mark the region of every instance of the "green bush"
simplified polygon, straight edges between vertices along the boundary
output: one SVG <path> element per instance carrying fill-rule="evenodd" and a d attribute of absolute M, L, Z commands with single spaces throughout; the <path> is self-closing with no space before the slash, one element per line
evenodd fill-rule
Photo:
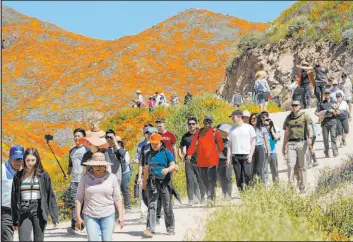
<path fill-rule="evenodd" d="M 266 36 L 262 33 L 256 32 L 255 33 L 251 33 L 244 36 L 240 37 L 238 42 L 237 47 L 239 54 L 242 53 L 243 53 L 247 50 L 255 47 L 261 45 L 264 41 L 264 36 Z"/>

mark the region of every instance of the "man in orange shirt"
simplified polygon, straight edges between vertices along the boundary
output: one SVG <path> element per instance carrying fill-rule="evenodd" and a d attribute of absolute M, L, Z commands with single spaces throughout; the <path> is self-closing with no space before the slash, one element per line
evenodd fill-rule
<path fill-rule="evenodd" d="M 190 146 L 187 152 L 187 159 L 189 163 L 192 156 L 196 151 L 197 157 L 197 165 L 200 167 L 201 175 L 208 197 L 208 202 L 210 205 L 214 205 L 215 199 L 215 190 L 217 179 L 217 167 L 219 160 L 218 161 L 219 154 L 224 148 L 221 134 L 217 130 L 212 127 L 213 121 L 213 117 L 210 115 L 206 115 L 203 122 L 205 126 L 196 132 L 193 138 Z"/>

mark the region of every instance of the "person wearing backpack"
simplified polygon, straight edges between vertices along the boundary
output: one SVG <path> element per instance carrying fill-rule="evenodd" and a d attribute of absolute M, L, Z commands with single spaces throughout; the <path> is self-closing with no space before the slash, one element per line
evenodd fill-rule
<path fill-rule="evenodd" d="M 300 72 L 297 77 L 298 86 L 303 89 L 304 94 L 304 98 L 302 101 L 303 108 L 310 108 L 311 102 L 311 93 L 314 87 L 314 74 L 312 70 L 311 68 L 310 70 L 308 63 L 304 61 L 302 64 L 303 65 L 297 65 L 297 68 L 300 68 Z"/>
<path fill-rule="evenodd" d="M 200 166 L 201 175 L 208 198 L 208 206 L 213 206 L 215 202 L 215 190 L 217 179 L 217 166 L 219 162 L 219 153 L 223 151 L 224 147 L 221 134 L 216 130 L 212 127 L 213 121 L 213 117 L 210 115 L 206 115 L 203 122 L 205 126 L 199 130 L 197 130 L 193 138 L 190 146 L 187 152 L 187 159 L 190 161 L 193 154 L 196 152 L 197 158 L 197 164 L 199 168 Z"/>
<path fill-rule="evenodd" d="M 256 96 L 257 94 L 257 103 L 259 104 L 260 108 L 260 112 L 265 111 L 267 111 L 268 98 L 270 90 L 270 88 L 266 79 L 266 72 L 264 71 L 260 71 L 255 74 L 256 79 L 254 86 L 255 94 Z"/>
<path fill-rule="evenodd" d="M 164 215 L 166 228 L 169 235 L 175 235 L 175 221 L 172 204 L 172 196 L 170 184 L 171 174 L 175 169 L 175 161 L 174 157 L 168 149 L 166 149 L 162 142 L 164 138 L 159 134 L 153 133 L 150 139 L 151 149 L 147 154 L 144 163 L 143 189 L 146 190 L 148 202 L 148 218 L 146 228 L 143 233 L 148 237 L 153 237 L 155 231 L 157 216 L 157 206 L 159 197 L 161 197 L 162 205 L 164 209 Z"/>
<path fill-rule="evenodd" d="M 305 156 L 308 148 L 312 143 L 312 127 L 311 123 L 310 118 L 305 112 L 301 111 L 301 102 L 298 100 L 294 100 L 292 103 L 292 111 L 286 118 L 283 125 L 283 128 L 285 131 L 282 149 L 282 154 L 287 156 L 288 176 L 288 182 L 292 184 L 296 165 L 298 162 L 299 184 L 299 188 L 300 192 L 304 192 L 306 184 L 306 172 L 307 170 L 305 162 Z"/>

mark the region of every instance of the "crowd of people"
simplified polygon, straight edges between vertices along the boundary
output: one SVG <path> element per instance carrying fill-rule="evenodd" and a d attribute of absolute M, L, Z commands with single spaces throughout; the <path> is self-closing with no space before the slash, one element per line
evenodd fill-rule
<path fill-rule="evenodd" d="M 137 97 L 134 101 L 133 107 L 141 108 L 149 106 L 148 107 L 149 111 L 152 112 L 156 106 L 164 106 L 168 107 L 169 105 L 175 106 L 180 104 L 179 99 L 179 97 L 177 93 L 172 94 L 170 99 L 170 103 L 168 103 L 167 99 L 164 93 L 159 93 L 157 90 L 154 95 L 150 96 L 147 103 L 145 102 L 142 94 L 140 90 L 137 90 L 136 93 Z M 191 91 L 188 91 L 184 99 L 184 105 L 187 105 L 192 100 L 192 96 L 190 92 Z"/>
<path fill-rule="evenodd" d="M 352 84 L 346 74 L 342 74 L 340 81 L 331 83 L 324 81 L 328 69 L 317 65 L 313 68 L 307 65 L 302 65 L 297 84 L 292 86 L 291 111 L 283 123 L 284 136 L 271 119 L 266 109 L 270 89 L 266 79 L 266 72 L 261 71 L 256 74 L 255 88 L 256 102 L 261 106 L 261 113 L 252 113 L 237 109 L 229 115 L 231 121 L 216 125 L 211 115 L 205 115 L 201 125 L 195 116 L 188 117 L 185 124 L 188 130 L 181 138 L 178 145 L 176 135 L 167 129 L 165 119 L 157 118 L 154 124 L 148 123 L 144 126 L 142 132 L 144 139 L 137 147 L 135 159 L 131 159 L 129 152 L 124 147 L 124 142 L 111 128 L 103 132 L 95 123 L 87 132 L 79 127 L 72 132 L 75 145 L 69 152 L 69 164 L 66 179 L 71 179 L 68 189 L 69 198 L 67 202 L 71 212 L 71 225 L 67 230 L 71 235 L 80 234 L 85 227 L 89 241 L 111 241 L 114 227 L 124 227 L 124 213 L 131 212 L 131 196 L 129 188 L 134 163 L 138 165 L 138 173 L 135 179 L 135 192 L 140 199 L 140 219 L 147 224 L 143 234 L 148 237 L 153 237 L 163 211 L 166 229 L 169 235 L 175 235 L 175 217 L 173 209 L 173 197 L 180 201 L 179 195 L 173 184 L 173 173 L 179 170 L 179 163 L 184 162 L 188 205 L 203 204 L 209 207 L 215 206 L 216 196 L 216 185 L 219 180 L 224 200 L 228 200 L 232 195 L 232 176 L 234 172 L 239 193 L 258 182 L 269 185 L 269 166 L 274 184 L 279 181 L 277 148 L 279 139 L 283 139 L 282 151 L 288 167 L 288 181 L 293 184 L 296 180 L 300 192 L 306 192 L 306 170 L 319 164 L 313 148 L 319 127 L 303 109 L 311 105 L 312 88 L 315 88 L 317 107 L 315 114 L 319 118 L 323 137 L 325 157 L 329 157 L 329 135 L 331 139 L 332 156 L 338 156 L 338 146 L 346 145 L 346 138 L 349 132 L 349 123 L 351 115 Z M 54 225 L 58 225 L 58 209 L 56 196 L 52 186 L 50 175 L 43 167 L 38 150 L 34 148 L 25 149 L 17 144 L 11 148 L 8 162 L 2 166 L 2 241 L 12 241 L 14 230 L 18 230 L 20 241 L 30 241 L 32 230 L 34 241 L 43 241 L 46 226 L 50 215 Z M 156 92 L 149 102 L 150 112 L 157 105 L 165 105 L 165 94 Z M 137 91 L 139 107 L 144 103 L 141 92 Z M 188 92 L 183 103 L 188 104 L 192 99 L 192 95 Z M 173 104 L 179 103 L 175 94 Z"/>

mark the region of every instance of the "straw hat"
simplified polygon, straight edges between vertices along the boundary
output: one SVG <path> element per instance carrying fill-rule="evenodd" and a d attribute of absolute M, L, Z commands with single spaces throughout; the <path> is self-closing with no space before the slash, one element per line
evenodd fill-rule
<path fill-rule="evenodd" d="M 79 141 L 79 143 L 85 145 L 83 146 L 89 147 L 89 143 L 91 143 L 93 145 L 98 147 L 99 148 L 108 148 L 109 146 L 109 145 L 105 139 L 97 135 L 95 135 L 91 133 L 89 136 L 80 138 Z"/>
<path fill-rule="evenodd" d="M 103 153 L 99 152 L 93 154 L 91 159 L 86 162 L 83 163 L 83 165 L 90 166 L 100 166 L 113 165 L 113 163 L 110 163 L 105 160 L 105 155 Z"/>
<path fill-rule="evenodd" d="M 265 71 L 258 71 L 255 76 L 256 78 L 260 79 L 266 77 L 266 75 L 267 75 Z"/>

